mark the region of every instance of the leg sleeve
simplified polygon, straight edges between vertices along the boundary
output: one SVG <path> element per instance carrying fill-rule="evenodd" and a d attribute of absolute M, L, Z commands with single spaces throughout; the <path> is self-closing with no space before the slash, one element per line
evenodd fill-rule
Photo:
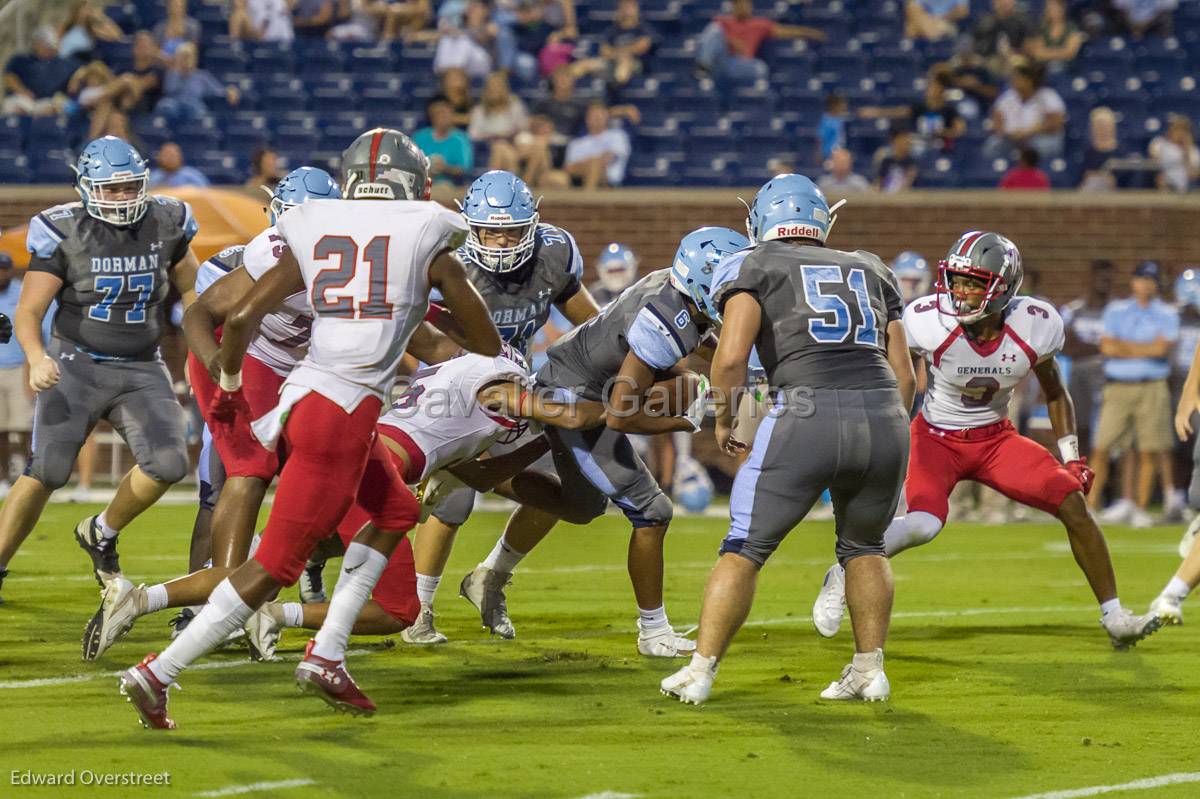
<path fill-rule="evenodd" d="M 155 481 L 173 484 L 186 477 L 189 468 L 184 411 L 174 394 L 166 367 L 162 363 L 145 364 L 119 364 L 114 367 L 113 378 L 121 381 L 121 389 L 106 411 L 106 416 L 130 448 L 139 467 Z"/>

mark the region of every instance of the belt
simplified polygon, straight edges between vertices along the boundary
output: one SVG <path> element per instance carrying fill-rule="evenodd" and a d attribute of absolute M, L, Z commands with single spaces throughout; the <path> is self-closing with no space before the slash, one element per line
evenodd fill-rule
<path fill-rule="evenodd" d="M 960 429 L 946 429 L 937 427 L 929 423 L 922 414 L 917 417 L 931 433 L 942 437 L 960 440 L 980 440 L 992 437 L 1013 428 L 1012 423 L 1007 419 L 991 424 L 979 427 Z"/>

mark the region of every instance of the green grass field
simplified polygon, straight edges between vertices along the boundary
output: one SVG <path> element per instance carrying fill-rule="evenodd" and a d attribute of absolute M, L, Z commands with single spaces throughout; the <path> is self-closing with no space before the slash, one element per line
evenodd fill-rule
<path fill-rule="evenodd" d="M 624 569 L 625 523 L 612 515 L 586 528 L 564 526 L 524 563 L 508 596 L 518 640 L 488 639 L 470 606 L 456 596 L 458 579 L 488 551 L 504 517 L 479 512 L 463 530 L 439 597 L 440 625 L 452 642 L 432 650 L 356 639 L 351 671 L 382 709 L 371 719 L 346 718 L 297 693 L 290 675 L 307 637 L 293 630 L 279 647 L 286 663 L 252 664 L 238 650 L 219 653 L 183 676 L 171 704 L 178 731 L 144 731 L 117 691 L 115 673 L 165 644 L 167 612 L 144 620 L 96 664 L 80 661 L 79 634 L 97 605 L 97 589 L 69 532 L 86 507 L 53 505 L 11 568 L 0 618 L 0 796 L 225 796 L 252 785 L 254 797 L 618 797 L 1015 797 L 1197 771 L 1195 655 L 1200 634 L 1194 626 L 1166 629 L 1128 653 L 1113 653 L 1060 531 L 1053 525 L 951 526 L 935 543 L 896 560 L 897 609 L 887 655 L 893 701 L 874 705 L 821 702 L 816 694 L 837 675 L 853 649 L 847 634 L 828 642 L 813 633 L 807 614 L 833 545 L 831 524 L 801 524 L 765 571 L 751 621 L 734 643 L 709 704 L 697 709 L 660 697 L 656 684 L 677 665 L 636 655 L 632 596 Z M 668 541 L 667 606 L 677 626 L 696 622 L 702 586 L 725 528 L 720 519 L 678 519 Z M 155 581 L 183 571 L 192 509 L 168 506 L 148 513 L 122 536 L 123 566 L 133 580 Z M 1125 603 L 1142 610 L 1177 566 L 1176 528 L 1139 532 L 1121 528 L 1108 532 Z M 171 773 L 170 788 L 36 788 L 10 784 L 14 773 L 71 771 Z M 1153 798 L 1200 796 L 1200 783 L 1141 791 Z"/>

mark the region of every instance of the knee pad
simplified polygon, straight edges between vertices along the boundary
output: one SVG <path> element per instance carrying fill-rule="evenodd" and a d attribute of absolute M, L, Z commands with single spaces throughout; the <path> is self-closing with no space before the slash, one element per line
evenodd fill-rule
<path fill-rule="evenodd" d="M 432 515 L 447 526 L 458 527 L 465 523 L 472 513 L 476 495 L 475 490 L 465 487 L 453 490 L 432 512 Z"/>
<path fill-rule="evenodd" d="M 640 509 L 632 510 L 623 508 L 626 516 L 635 528 L 661 526 L 667 526 L 673 518 L 673 502 L 660 490 L 649 503 Z"/>
<path fill-rule="evenodd" d="M 176 483 L 183 479 L 188 473 L 189 463 L 186 450 L 178 450 L 174 448 L 167 448 L 154 451 L 149 463 L 139 465 L 143 472 L 152 479 L 161 483 L 172 484 Z"/>

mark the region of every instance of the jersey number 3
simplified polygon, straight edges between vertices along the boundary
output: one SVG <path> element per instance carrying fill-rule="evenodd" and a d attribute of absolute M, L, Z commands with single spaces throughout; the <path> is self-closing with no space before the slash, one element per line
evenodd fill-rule
<path fill-rule="evenodd" d="M 875 312 L 871 306 L 863 269 L 851 269 L 846 276 L 838 266 L 801 265 L 805 301 L 812 310 L 825 318 L 808 320 L 808 330 L 814 341 L 825 344 L 839 344 L 846 340 L 854 328 L 853 340 L 855 344 L 878 347 L 880 343 Z M 847 287 L 858 310 L 860 322 L 856 327 L 852 322 L 850 306 L 845 297 L 845 290 L 839 291 L 843 286 Z"/>
<path fill-rule="evenodd" d="M 316 314 L 351 319 L 392 319 L 392 307 L 386 298 L 387 288 L 388 252 L 390 236 L 375 236 L 361 252 L 369 274 L 367 298 L 356 305 L 354 297 L 344 296 L 333 299 L 327 297 L 328 292 L 346 287 L 356 276 L 360 266 L 358 245 L 353 238 L 345 236 L 325 235 L 315 244 L 313 258 L 317 261 L 330 261 L 336 257 L 337 265 L 324 268 L 313 279 L 310 302 Z"/>

